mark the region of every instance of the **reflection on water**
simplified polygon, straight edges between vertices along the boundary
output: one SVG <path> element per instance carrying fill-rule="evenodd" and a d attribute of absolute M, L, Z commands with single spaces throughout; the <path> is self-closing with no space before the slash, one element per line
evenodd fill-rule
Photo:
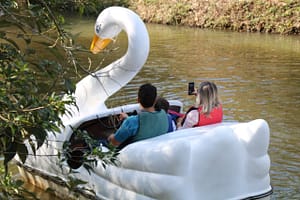
<path fill-rule="evenodd" d="M 191 81 L 198 83 L 205 80 L 212 80 L 218 85 L 224 109 L 225 121 L 248 121 L 258 118 L 262 118 L 268 121 L 271 131 L 271 136 L 269 152 L 271 159 L 271 179 L 274 190 L 273 199 L 300 199 L 300 147 L 300 135 L 298 134 L 300 127 L 298 116 L 300 101 L 300 37 L 260 34 L 237 33 L 202 30 L 189 28 L 154 25 L 148 24 L 151 43 L 150 54 L 146 64 L 139 74 L 123 89 L 110 98 L 107 106 L 113 106 L 126 103 L 135 103 L 137 89 L 143 82 L 151 82 L 156 85 L 161 95 L 170 99 L 177 99 L 183 101 L 185 109 L 194 103 L 193 97 L 187 95 L 187 83 Z M 85 45 L 90 43 L 93 35 L 93 20 L 76 22 L 69 26 L 76 33 L 81 32 L 80 42 Z M 114 46 L 121 46 L 118 50 L 111 52 L 111 56 L 104 61 L 101 59 L 95 63 L 103 61 L 102 66 L 121 56 L 125 51 L 127 43 L 123 34 L 116 42 Z M 85 54 L 81 56 L 95 58 L 95 56 Z"/>

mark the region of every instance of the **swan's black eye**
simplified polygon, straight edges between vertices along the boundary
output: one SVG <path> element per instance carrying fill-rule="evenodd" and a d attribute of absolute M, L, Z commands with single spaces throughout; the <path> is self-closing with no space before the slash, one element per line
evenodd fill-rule
<path fill-rule="evenodd" d="M 100 24 L 96 26 L 96 32 L 99 33 L 101 29 L 101 24 Z"/>

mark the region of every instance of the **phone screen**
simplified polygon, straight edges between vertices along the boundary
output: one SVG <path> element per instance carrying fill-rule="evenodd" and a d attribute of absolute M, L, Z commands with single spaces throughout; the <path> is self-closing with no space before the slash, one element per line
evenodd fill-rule
<path fill-rule="evenodd" d="M 194 93 L 195 87 L 194 82 L 189 82 L 188 85 L 188 95 L 193 95 Z"/>

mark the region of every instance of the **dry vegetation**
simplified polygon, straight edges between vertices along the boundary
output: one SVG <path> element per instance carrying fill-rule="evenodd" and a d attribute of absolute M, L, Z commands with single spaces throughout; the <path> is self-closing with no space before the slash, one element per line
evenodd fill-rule
<path fill-rule="evenodd" d="M 236 31 L 261 32 L 287 34 L 300 34 L 300 0 L 216 0 L 137 0 L 129 0 L 130 7 L 138 13 L 146 22 L 153 23 L 157 23 L 175 25 L 184 25 L 202 28 L 227 29 Z"/>

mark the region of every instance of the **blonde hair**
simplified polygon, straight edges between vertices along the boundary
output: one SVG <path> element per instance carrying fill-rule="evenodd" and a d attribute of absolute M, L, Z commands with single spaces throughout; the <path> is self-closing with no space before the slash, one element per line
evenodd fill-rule
<path fill-rule="evenodd" d="M 213 105 L 214 103 L 214 107 L 218 107 L 221 103 L 218 95 L 218 90 L 216 84 L 213 82 L 211 82 L 211 83 L 213 90 L 214 96 L 214 100 Z"/>
<path fill-rule="evenodd" d="M 198 107 L 202 106 L 202 110 L 201 112 L 206 115 L 209 115 L 213 108 L 218 107 L 220 103 L 218 95 L 218 93 L 217 86 L 212 82 L 206 81 L 201 83 L 198 90 L 197 91 L 196 103 L 196 107 Z"/>

